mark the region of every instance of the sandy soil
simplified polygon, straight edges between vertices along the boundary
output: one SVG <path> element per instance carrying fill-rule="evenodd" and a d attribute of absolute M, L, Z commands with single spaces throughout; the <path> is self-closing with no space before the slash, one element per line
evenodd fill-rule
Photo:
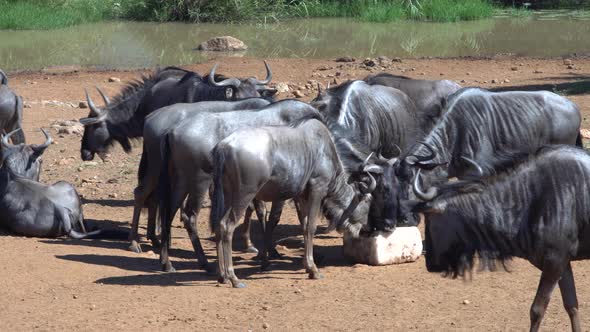
<path fill-rule="evenodd" d="M 535 294 L 540 273 L 525 261 L 517 259 L 510 265 L 511 272 L 475 273 L 472 282 L 451 280 L 426 272 L 423 259 L 411 264 L 377 267 L 350 264 L 341 256 L 341 237 L 337 234 L 318 234 L 315 242 L 319 265 L 326 278 L 322 280 L 307 280 L 302 265 L 301 233 L 293 209 L 289 206 L 276 233 L 284 259 L 273 264 L 270 271 L 262 272 L 251 254 L 233 251 L 237 275 L 247 283 L 247 289 L 232 289 L 226 286 L 218 287 L 214 278 L 197 269 L 193 253 L 185 232 L 176 220 L 173 232 L 173 262 L 178 272 L 169 274 L 159 272 L 159 261 L 147 242 L 143 244 L 144 254 L 127 252 L 127 241 L 115 241 L 23 238 L 1 233 L 0 321 L 4 330 L 102 330 L 106 327 L 129 330 L 148 328 L 159 330 L 358 330 L 526 330 L 529 325 L 529 307 Z M 132 191 L 135 185 L 140 145 L 128 156 L 116 145 L 109 162 L 82 163 L 79 156 L 80 137 L 73 135 L 60 136 L 53 132 L 56 143 L 46 151 L 42 181 L 66 180 L 75 184 L 85 199 L 84 212 L 87 219 L 103 227 L 126 228 L 131 217 Z M 574 67 L 569 70 L 562 59 L 493 58 L 489 59 L 445 59 L 404 60 L 389 67 L 387 71 L 419 78 L 446 78 L 461 81 L 464 86 L 478 85 L 486 87 L 555 84 L 560 89 L 590 77 L 590 59 L 573 59 Z M 88 111 L 61 104 L 83 100 L 83 88 L 101 84 L 110 95 L 117 93 L 126 81 L 138 77 L 142 71 L 52 73 L 48 72 L 12 74 L 10 83 L 31 107 L 25 109 L 25 131 L 30 142 L 43 140 L 38 128 L 57 120 L 77 119 L 86 115 Z M 271 59 L 270 63 L 274 71 L 274 81 L 303 85 L 314 78 L 323 83 L 335 79 L 362 78 L 370 72 L 358 66 L 343 65 L 327 60 Z M 583 327 L 590 330 L 590 262 L 575 262 L 574 266 Z M 230 72 L 237 76 L 264 75 L 264 67 L 259 59 L 221 58 L 220 72 Z M 556 290 L 542 326 L 544 330 L 561 331 L 569 329 L 569 320 Z M 205 220 L 208 216 L 208 208 L 200 215 L 200 227 L 208 257 L 214 262 L 215 252 Z M 588 117 L 590 107 L 589 91 L 571 97 Z M 200 72 L 210 70 L 212 62 L 187 67 Z M 313 91 L 304 89 L 304 100 L 312 99 Z M 108 77 L 119 77 L 123 82 L 108 83 Z M 585 117 L 583 127 L 590 127 Z"/>

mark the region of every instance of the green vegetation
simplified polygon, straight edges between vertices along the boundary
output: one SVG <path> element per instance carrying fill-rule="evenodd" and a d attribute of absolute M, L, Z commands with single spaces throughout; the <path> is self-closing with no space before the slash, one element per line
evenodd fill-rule
<path fill-rule="evenodd" d="M 313 17 L 345 17 L 372 22 L 389 22 L 403 19 L 442 22 L 473 20 L 491 17 L 498 8 L 497 4 L 502 0 L 0 0 L 0 29 L 49 29 L 105 20 L 118 19 L 126 19 L 146 21 L 223 22 L 273 22 L 290 18 Z M 507 9 L 509 15 L 517 17 L 525 17 L 532 14 L 527 9 Z"/>

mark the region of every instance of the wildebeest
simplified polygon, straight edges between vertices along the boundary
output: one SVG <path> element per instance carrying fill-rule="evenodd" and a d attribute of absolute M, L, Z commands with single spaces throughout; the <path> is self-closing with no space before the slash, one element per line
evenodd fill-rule
<path fill-rule="evenodd" d="M 46 139 L 46 141 L 42 144 L 33 144 L 27 145 L 23 143 L 15 144 L 8 143 L 8 139 L 9 139 L 23 129 L 19 128 L 4 136 L 1 142 L 0 157 L 0 161 L 5 164 L 12 172 L 21 177 L 35 181 L 39 181 L 42 163 L 41 156 L 49 145 L 51 144 L 51 138 L 47 132 L 43 129 L 41 129 Z"/>
<path fill-rule="evenodd" d="M 346 82 L 338 86 L 329 88 L 325 91 L 319 91 L 317 97 L 310 103 L 320 110 L 328 127 L 337 140 L 343 143 L 351 137 L 356 139 L 368 147 L 368 151 L 375 152 L 377 156 L 383 156 L 387 158 L 397 157 L 400 153 L 408 151 L 416 142 L 424 137 L 425 130 L 428 126 L 428 117 L 417 111 L 413 101 L 404 93 L 397 89 L 380 85 L 370 85 L 363 81 L 358 80 Z M 389 188 L 388 199 L 408 199 L 410 185 L 408 181 L 402 186 L 392 186 L 392 182 L 397 180 L 397 164 L 391 163 L 389 168 L 384 168 L 384 176 L 376 178 L 380 188 L 384 180 L 389 182 L 385 189 Z M 390 230 L 395 227 L 396 223 L 402 220 L 410 224 L 414 223 L 413 216 L 407 216 L 397 213 L 395 220 L 390 220 L 391 216 L 385 216 L 381 214 L 383 210 L 374 206 L 370 210 L 371 218 L 379 228 Z M 377 190 L 373 204 L 377 204 L 388 201 L 381 195 L 382 191 Z M 351 154 L 361 154 L 361 150 L 356 152 L 354 146 L 350 146 Z M 396 204 L 400 203 L 396 200 L 388 203 Z"/>
<path fill-rule="evenodd" d="M 371 198 L 370 193 L 376 186 L 376 182 L 370 173 L 371 165 L 365 165 L 362 170 L 367 173 L 368 183 L 358 183 L 358 187 L 348 183 L 349 176 L 342 165 L 330 133 L 322 122 L 313 119 L 294 124 L 293 127 L 262 127 L 238 130 L 218 143 L 212 153 L 214 172 L 214 192 L 212 200 L 211 225 L 216 234 L 219 273 L 219 283 L 230 282 L 232 286 L 240 288 L 245 286 L 234 273 L 231 249 L 233 231 L 249 203 L 255 198 L 265 201 L 272 201 L 294 199 L 298 207 L 298 215 L 303 228 L 305 247 L 304 263 L 306 271 L 311 279 L 319 279 L 321 275 L 313 260 L 313 238 L 316 228 L 316 221 L 322 209 L 330 222 L 330 228 L 349 232 L 356 237 L 367 224 L 368 211 Z"/>
<path fill-rule="evenodd" d="M 263 98 L 249 98 L 234 102 L 216 101 L 201 102 L 189 104 L 176 104 L 159 109 L 152 113 L 146 118 L 143 131 L 144 137 L 142 154 L 138 174 L 138 185 L 134 191 L 134 211 L 130 236 L 130 251 L 141 252 L 137 234 L 141 209 L 147 205 L 148 209 L 148 237 L 154 246 L 159 247 L 159 241 L 155 235 L 157 199 L 153 193 L 155 192 L 162 164 L 161 140 L 171 129 L 195 115 L 204 112 L 226 112 L 234 110 L 250 110 L 259 109 L 271 103 Z M 188 217 L 182 219 L 195 246 L 199 238 L 192 234 L 193 228 L 188 225 Z"/>
<path fill-rule="evenodd" d="M 470 160 L 474 161 L 481 166 L 483 173 L 489 174 L 502 167 L 505 155 L 509 155 L 513 152 L 533 152 L 545 144 L 576 144 L 581 146 L 580 126 L 581 116 L 578 107 L 568 99 L 547 91 L 529 92 L 507 92 L 495 93 L 476 88 L 464 88 L 449 97 L 446 110 L 439 122 L 423 140 L 423 144 L 418 145 L 408 153 L 404 161 L 405 166 L 412 165 L 421 168 L 430 168 L 440 164 L 447 164 L 448 177 L 460 177 L 466 175 L 472 168 Z"/>
<path fill-rule="evenodd" d="M 51 185 L 45 185 L 29 178 L 38 178 L 38 164 L 36 174 L 32 171 L 36 167 L 27 164 L 36 164 L 38 156 L 31 159 L 31 154 L 20 146 L 13 146 L 8 143 L 8 138 L 16 133 L 13 131 L 1 139 L 2 148 L 1 152 L 2 162 L 0 169 L 0 226 L 20 235 L 39 237 L 56 237 L 67 235 L 73 238 L 84 238 L 88 236 L 97 235 L 100 231 L 86 233 L 80 200 L 74 186 L 66 182 L 61 181 Z M 40 155 L 51 142 L 49 135 L 44 131 L 46 142 L 41 145 L 32 145 L 28 147 L 36 154 Z"/>
<path fill-rule="evenodd" d="M 172 191 L 159 204 L 162 220 L 162 242 L 161 259 L 163 271 L 174 271 L 167 254 L 169 241 L 164 234 L 164 228 L 169 228 L 173 217 L 184 201 L 188 197 L 183 213 L 189 217 L 184 220 L 192 219 L 189 226 L 194 227 L 194 222 L 199 212 L 203 198 L 210 186 L 214 164 L 210 154 L 217 143 L 237 129 L 257 127 L 267 125 L 284 125 L 308 116 L 320 117 L 316 109 L 308 104 L 295 100 L 283 100 L 258 110 L 209 113 L 205 112 L 196 114 L 171 130 L 164 140 L 166 146 L 163 152 L 162 170 L 164 174 L 159 176 L 159 188 Z M 198 239 L 195 229 L 191 236 L 200 264 L 206 267 L 207 261 Z M 248 232 L 245 233 L 247 245 L 252 246 L 249 240 Z M 282 204 L 280 199 L 272 204 Z"/>
<path fill-rule="evenodd" d="M 1 69 L 0 70 L 0 85 L 8 85 L 8 77 L 5 72 Z"/>
<path fill-rule="evenodd" d="M 22 98 L 15 93 L 5 84 L 0 84 L 0 131 L 4 131 L 5 133 L 14 131 L 17 129 L 22 128 L 23 108 L 23 103 Z M 25 143 L 25 137 L 23 131 L 21 130 L 12 135 L 11 139 L 14 144 Z"/>
<path fill-rule="evenodd" d="M 426 80 L 414 79 L 404 76 L 393 75 L 388 73 L 380 73 L 368 76 L 363 80 L 371 85 L 377 84 L 391 87 L 399 90 L 405 93 L 415 104 L 418 111 L 424 114 L 430 123 L 429 127 L 424 129 L 429 130 L 436 122 L 441 115 L 446 103 L 446 98 L 461 88 L 461 86 L 453 81 L 447 80 Z"/>
<path fill-rule="evenodd" d="M 178 103 L 191 103 L 201 101 L 225 100 L 230 101 L 252 97 L 266 96 L 270 99 L 276 90 L 267 89 L 263 86 L 269 83 L 272 77 L 272 73 L 266 61 L 267 79 L 261 80 L 254 78 L 240 79 L 229 77 L 217 83 L 215 74 L 216 64 L 209 75 L 202 77 L 193 72 L 188 72 L 180 78 L 176 76 L 183 71 L 177 68 L 166 68 L 144 77 L 139 81 L 130 82 L 117 97 L 111 103 L 101 91 L 106 106 L 100 110 L 93 102 L 86 92 L 90 112 L 87 118 L 79 119 L 85 128 L 81 146 L 81 159 L 86 160 L 92 160 L 95 154 L 103 155 L 114 142 L 119 142 L 127 153 L 131 150 L 130 138 L 137 138 L 142 136 L 145 117 L 150 113 L 162 107 Z"/>
<path fill-rule="evenodd" d="M 424 190 L 419 185 L 419 171 L 414 184 L 416 195 L 426 201 L 422 203 L 410 203 L 414 211 L 424 213 L 426 222 L 425 233 L 426 267 L 430 272 L 443 272 L 454 277 L 468 273 L 474 267 L 474 258 L 477 254 L 483 267 L 494 269 L 496 261 L 504 262 L 514 256 L 525 258 L 541 271 L 541 279 L 530 311 L 531 331 L 538 330 L 555 285 L 559 284 L 564 306 L 571 320 L 572 330 L 581 332 L 578 314 L 578 305 L 570 260 L 590 259 L 590 157 L 584 150 L 567 146 L 545 147 L 509 171 L 493 177 L 476 180 L 464 180 Z"/>

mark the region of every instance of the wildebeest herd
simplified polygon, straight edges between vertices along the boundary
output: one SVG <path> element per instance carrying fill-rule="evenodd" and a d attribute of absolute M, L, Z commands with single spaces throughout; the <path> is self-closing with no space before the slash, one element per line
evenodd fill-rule
<path fill-rule="evenodd" d="M 493 92 L 478 88 L 464 88 L 451 81 L 418 80 L 383 73 L 325 88 L 318 85 L 318 96 L 309 103 L 292 99 L 275 101 L 276 90 L 268 87 L 273 73 L 266 62 L 267 77 L 241 79 L 215 74 L 216 64 L 208 75 L 168 66 L 129 84 L 112 100 L 97 87 L 105 105 L 99 108 L 86 91 L 89 116 L 80 120 L 85 128 L 81 144 L 81 159 L 92 160 L 97 153 L 102 159 L 116 141 L 128 152 L 132 149 L 131 139 L 144 137 L 130 233 L 130 251 L 141 252 L 138 230 L 141 209 L 148 208 L 147 236 L 159 252 L 163 271 L 175 271 L 168 257 L 172 221 L 178 210 L 202 268 L 217 273 L 218 281 L 240 288 L 246 286 L 234 273 L 232 258 L 233 231 L 242 218 L 245 225 L 242 236 L 248 251 L 257 253 L 263 268 L 268 268 L 270 259 L 280 256 L 271 237 L 287 200 L 293 200 L 304 234 L 304 265 L 310 279 L 322 278 L 313 258 L 313 239 L 318 218 L 325 216 L 330 228 L 356 236 L 365 236 L 377 231 L 391 232 L 399 225 L 416 225 L 421 213 L 425 218 L 425 254 L 427 270 L 455 277 L 469 275 L 478 260 L 482 268 L 493 270 L 513 257 L 522 257 L 541 270 L 541 279 L 531 310 L 531 330 L 538 330 L 553 289 L 558 284 L 574 331 L 581 330 L 571 260 L 590 258 L 590 186 L 590 158 L 583 148 L 580 132 L 581 116 L 578 107 L 567 99 L 550 92 Z M 41 155 L 52 141 L 47 131 L 44 145 L 27 145 L 21 128 L 23 100 L 9 88 L 7 75 L 0 70 L 0 124 L 2 128 L 0 180 L 0 226 L 24 236 L 88 238 L 101 236 L 101 230 L 87 230 L 76 188 L 64 181 L 48 186 L 39 182 Z M 197 233 L 197 217 L 207 192 L 211 199 L 210 225 L 217 244 L 217 269 L 208 263 Z M 264 225 L 264 242 L 256 249 L 250 239 L 250 217 L 255 212 Z M 267 214 L 265 202 L 273 203 Z"/>

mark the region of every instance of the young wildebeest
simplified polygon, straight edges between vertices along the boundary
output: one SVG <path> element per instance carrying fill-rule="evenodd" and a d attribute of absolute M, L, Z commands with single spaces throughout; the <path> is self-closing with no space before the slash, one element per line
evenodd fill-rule
<path fill-rule="evenodd" d="M 416 195 L 427 202 L 415 204 L 413 211 L 424 213 L 426 221 L 425 236 L 426 265 L 429 272 L 445 272 L 454 277 L 465 274 L 473 268 L 475 255 L 479 256 L 482 267 L 494 269 L 496 260 L 503 262 L 513 256 L 525 258 L 542 271 L 541 278 L 530 312 L 531 331 L 538 330 L 555 285 L 559 284 L 565 309 L 570 317 L 573 331 L 581 331 L 578 315 L 578 305 L 570 260 L 590 259 L 590 156 L 582 150 L 572 147 L 556 146 L 541 149 L 532 157 L 509 171 L 496 177 L 479 181 L 460 181 L 430 188 L 425 194 L 419 185 L 419 171 L 414 184 Z"/>
<path fill-rule="evenodd" d="M 22 98 L 14 93 L 6 84 L 0 84 L 0 131 L 9 132 L 15 131 L 17 129 L 22 128 L 23 106 Z M 25 137 L 23 131 L 21 130 L 15 132 L 11 139 L 14 144 L 25 143 Z M 0 73 L 0 78 L 3 76 Z"/>
<path fill-rule="evenodd" d="M 219 273 L 219 283 L 231 282 L 232 286 L 240 288 L 246 286 L 236 276 L 233 269 L 231 247 L 233 230 L 248 205 L 254 198 L 266 201 L 294 199 L 299 207 L 298 213 L 303 229 L 305 248 L 304 266 L 311 279 L 322 278 L 313 260 L 313 238 L 316 228 L 316 222 L 322 208 L 330 223 L 330 228 L 342 231 L 346 230 L 356 237 L 360 231 L 367 228 L 367 218 L 371 197 L 370 192 L 375 189 L 376 181 L 368 171 L 372 166 L 367 164 L 363 170 L 368 174 L 369 184 L 361 182 L 358 188 L 348 183 L 349 175 L 344 169 L 329 131 L 322 122 L 313 119 L 294 124 L 295 127 L 263 127 L 237 130 L 218 144 L 212 153 L 214 164 L 214 193 L 212 201 L 211 226 L 216 235 Z"/>
<path fill-rule="evenodd" d="M 100 233 L 100 231 L 86 233 L 83 219 L 81 202 L 74 186 L 66 182 L 61 181 L 49 186 L 40 183 L 32 179 L 38 178 L 39 170 L 38 157 L 52 141 L 49 135 L 44 131 L 46 142 L 42 145 L 20 146 L 13 146 L 7 141 L 14 131 L 3 137 L 1 141 L 2 146 L 1 155 L 3 161 L 0 171 L 0 226 L 20 235 L 39 237 L 56 237 L 67 235 L 73 238 L 82 238 Z M 31 156 L 29 149 L 33 151 L 33 155 Z"/>
<path fill-rule="evenodd" d="M 190 117 L 205 112 L 226 112 L 236 110 L 252 110 L 259 109 L 271 103 L 267 100 L 262 98 L 249 98 L 234 102 L 216 101 L 202 102 L 190 104 L 177 104 L 159 109 L 152 113 L 146 118 L 144 128 L 143 152 L 138 172 L 138 185 L 134 191 L 134 211 L 130 236 L 130 251 L 141 252 L 141 248 L 138 242 L 138 230 L 140 214 L 143 207 L 148 206 L 148 228 L 147 235 L 155 247 L 159 247 L 160 243 L 155 233 L 157 198 L 153 195 L 156 189 L 161 170 L 162 162 L 161 139 L 172 129 L 185 121 L 190 121 Z M 198 237 L 189 223 L 189 217 L 183 215 L 183 222 L 196 249 L 199 245 Z M 249 227 L 246 227 L 247 237 L 249 243 Z"/>
<path fill-rule="evenodd" d="M 171 190 L 160 203 L 162 222 L 162 238 L 161 263 L 164 271 L 174 271 L 168 257 L 169 240 L 165 234 L 169 234 L 172 219 L 184 200 L 188 197 L 183 213 L 183 219 L 185 223 L 190 219 L 188 226 L 192 229 L 190 233 L 199 262 L 206 267 L 207 261 L 197 236 L 195 223 L 205 194 L 209 188 L 211 183 L 214 164 L 210 154 L 217 143 L 237 129 L 244 128 L 250 128 L 267 125 L 285 125 L 294 121 L 311 116 L 319 118 L 317 110 L 308 104 L 295 100 L 283 100 L 258 110 L 215 113 L 203 112 L 196 114 L 171 130 L 167 137 L 163 140 L 166 146 L 163 151 L 162 168 L 163 173 L 160 177 L 159 189 Z M 244 232 L 246 245 L 254 252 L 256 251 L 249 239 L 249 231 Z M 281 205 L 282 201 L 273 202 L 274 210 L 278 209 L 277 204 Z"/>
<path fill-rule="evenodd" d="M 387 73 L 380 73 L 368 76 L 363 80 L 371 85 L 377 84 L 391 87 L 399 90 L 403 92 L 415 103 L 417 110 L 423 114 L 430 122 L 430 126 L 425 128 L 427 133 L 441 116 L 446 102 L 446 98 L 461 88 L 459 84 L 449 80 L 428 80 L 412 79 L 408 77 L 394 75 Z"/>
<path fill-rule="evenodd" d="M 89 116 L 79 120 L 85 127 L 81 148 L 81 159 L 86 160 L 92 160 L 95 154 L 104 155 L 114 142 L 119 142 L 127 153 L 131 150 L 130 138 L 142 137 L 145 117 L 150 113 L 162 107 L 178 103 L 191 103 L 201 101 L 212 101 L 217 100 L 232 101 L 252 97 L 259 97 L 264 96 L 271 99 L 276 90 L 264 88 L 264 85 L 269 83 L 272 77 L 272 73 L 266 61 L 267 78 L 261 81 L 255 78 L 240 79 L 229 78 L 217 83 L 215 72 L 216 65 L 208 76 L 202 77 L 193 72 L 187 72 L 181 78 L 177 76 L 182 70 L 175 68 L 167 68 L 158 71 L 147 77 L 142 77 L 141 81 L 130 82 L 112 102 L 101 92 L 106 105 L 104 109 L 98 109 L 87 94 L 87 99 L 90 110 Z"/>

